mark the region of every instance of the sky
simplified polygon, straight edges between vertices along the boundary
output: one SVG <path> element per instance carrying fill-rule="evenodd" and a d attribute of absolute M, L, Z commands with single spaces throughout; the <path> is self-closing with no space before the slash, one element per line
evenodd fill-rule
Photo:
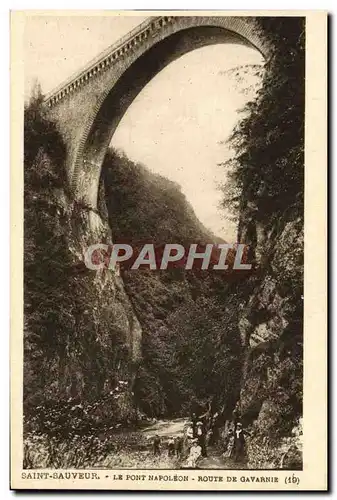
<path fill-rule="evenodd" d="M 186 54 L 170 64 L 151 80 L 132 103 L 119 125 L 112 139 L 113 146 L 124 151 L 133 160 L 141 162 L 152 171 L 160 174 L 178 183 L 202 223 L 216 234 L 229 241 L 236 241 L 236 228 L 220 205 L 222 194 L 218 186 L 226 180 L 226 171 L 219 163 L 231 157 L 232 152 L 226 142 L 240 116 L 239 111 L 254 94 L 252 88 L 258 81 L 252 71 L 231 71 L 240 65 L 262 64 L 262 57 L 255 49 L 233 44 L 221 44 L 201 48 Z M 28 19 L 25 28 L 25 97 L 29 97 L 32 86 L 37 79 L 40 83 L 43 92 L 47 93 L 78 70 L 99 53 L 144 20 L 142 16 L 114 17 L 110 16 L 102 17 L 37 16 Z"/>

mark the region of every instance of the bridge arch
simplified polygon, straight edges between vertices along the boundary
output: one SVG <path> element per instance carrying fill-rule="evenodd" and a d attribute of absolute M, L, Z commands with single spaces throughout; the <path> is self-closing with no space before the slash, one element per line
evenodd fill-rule
<path fill-rule="evenodd" d="M 256 49 L 266 58 L 268 51 L 257 33 L 253 18 L 225 17 L 187 17 L 170 17 L 151 18 L 121 43 L 113 47 L 63 86 L 47 98 L 47 104 L 53 117 L 58 121 L 68 147 L 68 177 L 74 198 L 96 212 L 99 181 L 103 160 L 114 133 L 120 121 L 135 98 L 152 78 L 170 63 L 192 50 L 209 45 L 229 43 L 242 44 Z"/>

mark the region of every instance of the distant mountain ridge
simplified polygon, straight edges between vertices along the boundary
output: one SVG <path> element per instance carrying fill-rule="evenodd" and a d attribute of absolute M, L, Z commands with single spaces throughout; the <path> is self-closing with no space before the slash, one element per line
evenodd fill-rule
<path fill-rule="evenodd" d="M 179 243 L 183 244 L 198 243 L 224 243 L 223 239 L 204 226 L 197 217 L 191 205 L 182 192 L 179 184 L 161 175 L 151 172 L 140 163 L 136 163 L 129 159 L 125 153 L 110 148 L 105 160 L 102 171 L 102 179 L 105 185 L 105 200 L 107 205 L 110 225 L 113 232 L 114 238 L 145 240 L 152 241 L 160 244 L 169 243 Z M 100 197 L 99 204 L 103 201 Z"/>

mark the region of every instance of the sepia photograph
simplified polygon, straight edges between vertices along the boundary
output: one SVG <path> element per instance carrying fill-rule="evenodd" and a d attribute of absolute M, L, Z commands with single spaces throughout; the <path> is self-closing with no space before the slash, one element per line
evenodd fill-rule
<path fill-rule="evenodd" d="M 305 218 L 307 167 L 308 20 L 305 12 L 292 14 L 187 12 L 173 13 L 94 11 L 32 11 L 11 14 L 20 27 L 22 110 L 22 162 L 14 167 L 22 171 L 23 276 L 18 301 L 22 294 L 22 326 L 18 316 L 15 367 L 22 367 L 15 406 L 23 419 L 18 431 L 20 488 L 40 487 L 46 479 L 56 489 L 58 481 L 105 479 L 113 490 L 128 481 L 153 482 L 151 488 L 164 488 L 167 481 L 188 489 L 189 473 L 196 471 L 195 481 L 237 481 L 248 487 L 252 477 L 241 475 L 256 470 L 255 487 L 281 487 L 278 472 L 285 471 L 281 483 L 299 488 L 305 465 L 306 416 L 303 412 L 306 328 L 304 323 L 306 236 Z"/>

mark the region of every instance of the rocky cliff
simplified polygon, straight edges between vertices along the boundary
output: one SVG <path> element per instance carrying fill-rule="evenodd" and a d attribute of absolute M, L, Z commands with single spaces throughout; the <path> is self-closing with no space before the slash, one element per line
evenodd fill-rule
<path fill-rule="evenodd" d="M 239 238 L 251 246 L 251 257 L 256 263 L 256 272 L 246 281 L 247 291 L 240 314 L 239 323 L 242 342 L 245 347 L 245 358 L 242 376 L 239 404 L 243 420 L 265 439 L 277 441 L 291 435 L 293 429 L 298 428 L 302 412 L 303 360 L 303 285 L 304 175 L 305 25 L 304 18 L 280 19 L 262 17 L 259 21 L 261 33 L 271 45 L 273 55 L 266 63 L 261 87 L 255 99 L 246 106 L 246 114 L 237 125 L 230 140 L 235 151 L 231 160 L 225 164 L 229 171 L 229 183 L 224 203 L 238 214 Z"/>
<path fill-rule="evenodd" d="M 271 431 L 275 434 L 283 435 L 291 431 L 301 415 L 302 409 L 302 374 L 303 311 L 303 220 L 297 219 L 279 222 L 279 230 L 269 234 L 262 243 L 261 258 L 265 266 L 260 272 L 243 308 L 239 324 L 243 342 L 246 347 L 246 356 L 241 388 L 241 410 L 246 422 Z"/>
<path fill-rule="evenodd" d="M 24 403 L 27 418 L 36 413 L 36 408 L 48 405 L 60 408 L 69 401 L 86 405 L 108 399 L 108 405 L 100 404 L 102 418 L 105 406 L 110 418 L 113 413 L 117 419 L 131 418 L 134 408 L 132 390 L 141 356 L 142 330 L 125 290 L 122 278 L 110 270 L 102 270 L 96 273 L 86 268 L 82 256 L 90 243 L 111 242 L 111 233 L 108 223 L 96 213 L 71 202 L 61 177 L 64 158 L 64 151 L 57 131 L 43 115 L 37 102 L 26 110 L 25 165 L 25 301 L 24 358 Z M 114 393 L 117 387 L 119 392 L 118 396 Z"/>

